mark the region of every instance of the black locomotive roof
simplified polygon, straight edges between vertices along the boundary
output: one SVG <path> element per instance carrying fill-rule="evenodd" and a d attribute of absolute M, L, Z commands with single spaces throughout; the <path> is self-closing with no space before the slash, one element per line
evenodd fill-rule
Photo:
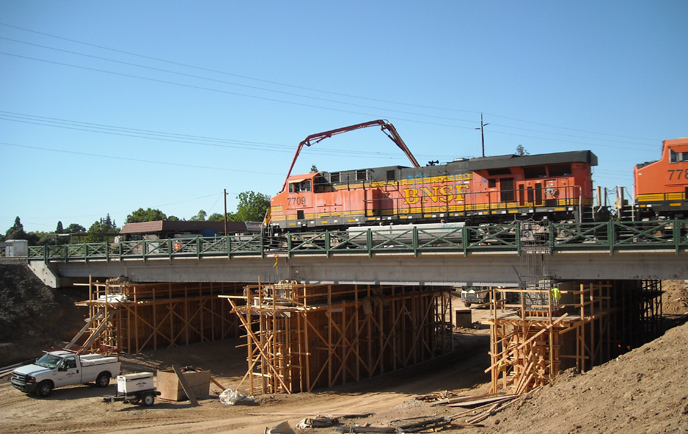
<path fill-rule="evenodd" d="M 482 170 L 518 167 L 539 166 L 572 163 L 585 163 L 595 166 L 599 163 L 596 156 L 592 151 L 572 151 L 566 152 L 520 156 L 516 155 L 505 155 L 464 159 L 436 165 L 415 168 L 404 166 L 389 166 L 352 170 L 335 171 L 330 173 L 341 173 L 340 182 L 352 181 L 356 179 L 356 172 L 361 171 L 367 172 L 367 180 L 372 181 L 385 181 L 387 171 L 394 170 L 403 178 L 419 176 L 437 176 L 451 174 L 465 173 Z M 328 172 L 321 172 L 325 177 Z"/>
<path fill-rule="evenodd" d="M 503 168 L 535 166 L 570 163 L 583 162 L 595 167 L 598 164 L 597 157 L 592 151 L 575 151 L 521 156 L 517 155 L 506 155 L 487 157 L 480 157 L 467 160 L 447 163 L 450 165 L 457 164 L 461 165 L 465 164 L 467 169 L 472 171 Z"/>

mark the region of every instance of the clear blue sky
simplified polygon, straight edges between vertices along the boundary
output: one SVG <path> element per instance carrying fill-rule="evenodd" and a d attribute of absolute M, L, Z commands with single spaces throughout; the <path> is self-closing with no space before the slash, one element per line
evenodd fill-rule
<path fill-rule="evenodd" d="M 626 186 L 631 194 L 633 165 L 660 158 L 661 141 L 688 135 L 688 3 L 684 0 L 650 1 L 343 1 L 113 1 L 0 1 L 0 232 L 4 233 L 19 215 L 27 231 L 54 231 L 58 221 L 88 226 L 109 213 L 120 227 L 129 213 L 141 207 L 157 208 L 170 215 L 188 219 L 201 210 L 223 213 L 222 189 L 228 190 L 228 210 L 235 210 L 237 193 L 250 190 L 274 196 L 281 187 L 297 144 L 309 134 L 379 118 L 391 120 L 420 162 L 480 155 L 480 114 L 484 112 L 486 155 L 512 154 L 520 143 L 530 154 L 588 149 L 599 155 L 594 181 L 603 187 Z M 312 165 L 328 171 L 409 163 L 401 152 L 377 129 L 368 129 L 331 138 L 303 151 L 294 172 L 307 172 Z"/>

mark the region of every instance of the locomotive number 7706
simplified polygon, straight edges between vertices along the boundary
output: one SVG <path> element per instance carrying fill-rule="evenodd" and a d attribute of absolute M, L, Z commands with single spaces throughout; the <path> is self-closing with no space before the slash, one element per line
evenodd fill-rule
<path fill-rule="evenodd" d="M 688 169 L 683 170 L 681 169 L 676 170 L 670 169 L 668 171 L 670 174 L 669 180 L 674 180 L 674 175 L 676 175 L 676 180 L 684 179 L 688 180 Z"/>

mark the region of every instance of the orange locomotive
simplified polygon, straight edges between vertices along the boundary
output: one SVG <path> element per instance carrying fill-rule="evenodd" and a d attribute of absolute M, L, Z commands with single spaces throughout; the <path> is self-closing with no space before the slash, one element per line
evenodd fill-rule
<path fill-rule="evenodd" d="M 683 217 L 688 216 L 688 138 L 663 141 L 661 160 L 649 163 L 638 164 L 634 168 L 634 175 L 636 207 L 640 212 L 641 217 Z"/>
<path fill-rule="evenodd" d="M 468 224 L 511 221 L 525 218 L 582 221 L 583 210 L 592 207 L 593 195 L 591 167 L 597 165 L 597 157 L 590 151 L 577 151 L 525 156 L 509 155 L 457 160 L 443 164 L 436 164 L 420 167 L 390 123 L 380 120 L 312 135 L 301 143 L 292 162 L 292 167 L 303 145 L 309 146 L 335 134 L 377 125 L 406 153 L 414 167 L 391 166 L 332 172 L 319 172 L 288 176 L 281 192 L 273 196 L 267 223 L 286 231 L 342 228 L 367 225 L 464 221 Z"/>

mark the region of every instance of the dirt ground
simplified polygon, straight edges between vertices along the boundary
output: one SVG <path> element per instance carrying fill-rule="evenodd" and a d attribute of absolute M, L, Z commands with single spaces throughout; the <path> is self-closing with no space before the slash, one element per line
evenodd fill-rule
<path fill-rule="evenodd" d="M 46 399 L 20 393 L 11 387 L 8 374 L 0 377 L 0 432 L 44 433 L 49 432 L 141 432 L 194 433 L 209 432 L 260 433 L 286 420 L 297 433 L 336 433 L 336 428 L 294 429 L 301 419 L 318 415 L 373 414 L 367 417 L 339 418 L 339 426 L 344 428 L 357 424 L 386 428 L 393 419 L 427 416 L 453 416 L 465 410 L 433 405 L 415 398 L 432 393 L 478 396 L 489 392 L 489 375 L 483 372 L 489 364 L 487 327 L 456 329 L 455 352 L 427 363 L 376 378 L 323 391 L 290 395 L 255 396 L 255 405 L 226 406 L 219 401 L 220 387 L 211 384 L 210 395 L 194 407 L 190 403 L 159 400 L 151 407 L 103 402 L 102 396 L 116 393 L 114 381 L 106 390 L 89 385 L 58 389 Z M 462 428 L 475 433 L 549 432 L 554 433 L 655 432 L 688 433 L 688 390 L 685 386 L 688 375 L 688 323 L 669 330 L 660 338 L 583 374 L 567 371 L 559 375 L 554 383 L 517 399 L 507 408 L 482 421 L 483 428 Z M 122 357 L 124 372 L 152 371 L 169 368 L 173 364 L 198 367 L 211 371 L 213 377 L 226 388 L 236 388 L 246 369 L 246 348 L 237 348 L 243 341 L 236 339 L 213 343 L 205 343 Z M 664 311 L 678 322 L 684 321 L 687 310 L 688 292 L 685 282 L 665 282 Z M 16 333 L 31 339 L 49 339 L 49 332 L 39 327 L 26 333 L 18 331 L 14 322 Z M 0 288 L 0 310 L 11 310 L 5 304 L 7 289 Z M 7 348 L 16 348 L 21 343 L 7 338 L 7 332 L 1 342 Z M 473 309 L 473 321 L 479 321 L 486 311 Z M 455 420 L 462 423 L 472 415 L 467 414 Z M 3 312 L 0 319 L 9 318 L 13 312 Z M 44 303 L 60 303 L 43 296 Z M 6 272 L 0 265 L 0 275 Z M 84 323 L 79 317 L 76 325 Z"/>

